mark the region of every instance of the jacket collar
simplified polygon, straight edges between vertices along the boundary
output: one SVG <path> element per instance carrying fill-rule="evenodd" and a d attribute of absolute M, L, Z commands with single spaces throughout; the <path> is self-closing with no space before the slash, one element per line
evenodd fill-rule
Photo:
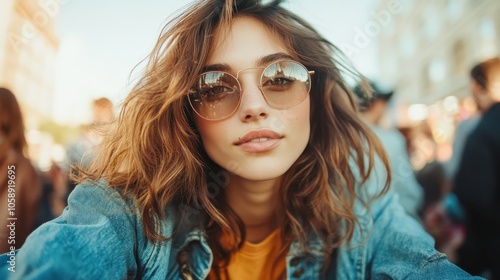
<path fill-rule="evenodd" d="M 205 229 L 205 225 L 208 218 L 205 212 L 184 204 L 180 204 L 169 209 L 169 215 L 175 219 L 175 224 L 174 231 L 172 235 L 172 249 L 170 257 L 170 263 L 178 265 L 182 275 L 183 268 L 195 279 L 204 279 L 207 275 L 211 268 L 213 260 L 213 255 L 208 243 L 208 238 Z M 295 241 L 291 243 L 287 259 L 287 265 L 294 259 L 300 259 L 305 266 L 314 266 L 317 271 L 322 265 L 327 257 L 322 250 L 324 247 L 324 241 L 313 231 L 309 232 L 310 241 L 307 253 L 302 249 L 299 242 Z"/>

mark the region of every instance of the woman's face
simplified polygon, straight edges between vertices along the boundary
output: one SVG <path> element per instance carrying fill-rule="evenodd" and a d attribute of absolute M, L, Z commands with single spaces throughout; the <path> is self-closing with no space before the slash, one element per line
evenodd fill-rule
<path fill-rule="evenodd" d="M 269 106 L 258 87 L 260 76 L 263 69 L 250 69 L 241 72 L 238 77 L 242 90 L 241 103 L 234 113 L 228 117 L 218 121 L 206 120 L 193 113 L 195 122 L 200 134 L 204 148 L 211 159 L 220 166 L 232 174 L 247 180 L 258 181 L 278 178 L 286 172 L 299 157 L 307 145 L 310 133 L 310 102 L 309 95 L 301 104 L 285 109 L 276 109 Z M 236 77 L 238 71 L 249 68 L 258 67 L 265 67 L 272 62 L 267 62 L 262 65 L 258 62 L 275 54 L 292 55 L 285 48 L 280 39 L 272 35 L 261 22 L 249 17 L 239 17 L 234 20 L 230 31 L 227 37 L 216 36 L 213 50 L 206 66 L 220 64 L 227 66 L 227 71 Z"/>

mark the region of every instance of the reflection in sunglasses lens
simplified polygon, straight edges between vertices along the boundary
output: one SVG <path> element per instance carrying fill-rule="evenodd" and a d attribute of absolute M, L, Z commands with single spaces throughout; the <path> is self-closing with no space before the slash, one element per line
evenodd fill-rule
<path fill-rule="evenodd" d="M 303 66 L 295 62 L 289 61 L 284 61 L 271 64 L 264 71 L 261 82 L 263 92 L 271 106 L 279 108 L 285 108 L 298 105 L 307 97 L 309 90 L 309 73 Z"/>
<path fill-rule="evenodd" d="M 215 120 L 224 118 L 232 114 L 237 108 L 239 104 L 241 91 L 239 82 L 233 75 L 219 71 L 212 71 L 200 75 L 195 86 L 190 91 L 188 95 L 189 102 L 197 114 L 206 119 Z M 308 70 L 299 63 L 292 61 L 279 61 L 271 64 L 263 70 L 260 83 L 260 88 L 270 106 L 277 108 L 285 108 L 297 105 L 304 101 L 308 94 L 310 89 L 310 78 Z"/>

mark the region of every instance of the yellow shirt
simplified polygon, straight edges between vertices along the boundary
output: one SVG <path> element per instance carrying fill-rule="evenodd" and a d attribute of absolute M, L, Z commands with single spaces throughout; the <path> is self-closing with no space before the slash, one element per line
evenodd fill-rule
<path fill-rule="evenodd" d="M 263 280 L 270 279 L 279 279 L 280 275 L 286 271 L 286 255 L 289 251 L 285 249 L 282 251 L 283 241 L 280 233 L 280 229 L 277 229 L 262 241 L 256 244 L 245 242 L 240 250 L 235 253 L 231 257 L 227 270 L 230 279 L 246 280 L 255 279 Z M 214 271 L 212 270 L 209 275 L 210 280 L 216 279 L 227 280 L 225 273 L 221 270 L 220 278 L 217 278 Z"/>

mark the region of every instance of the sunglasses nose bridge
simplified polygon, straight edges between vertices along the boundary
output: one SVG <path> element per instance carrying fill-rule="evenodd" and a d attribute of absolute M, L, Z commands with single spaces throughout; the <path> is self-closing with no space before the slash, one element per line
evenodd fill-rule
<path fill-rule="evenodd" d="M 253 68 L 248 68 L 240 70 L 236 73 L 236 78 L 238 82 L 240 87 L 241 93 L 243 93 L 243 87 L 245 87 L 245 85 L 254 85 L 261 91 L 261 84 L 260 78 L 261 80 L 261 75 L 249 75 L 254 72 L 256 71 L 254 70 L 261 70 L 265 68 L 263 67 L 251 67 Z M 248 76 L 248 78 L 243 80 L 243 76 Z M 255 71 L 250 71 L 253 70 Z"/>
<path fill-rule="evenodd" d="M 264 67 L 250 67 L 252 68 L 247 68 L 239 70 L 236 74 L 236 78 L 239 79 L 239 77 L 240 73 L 249 71 L 250 70 L 265 69 Z"/>

